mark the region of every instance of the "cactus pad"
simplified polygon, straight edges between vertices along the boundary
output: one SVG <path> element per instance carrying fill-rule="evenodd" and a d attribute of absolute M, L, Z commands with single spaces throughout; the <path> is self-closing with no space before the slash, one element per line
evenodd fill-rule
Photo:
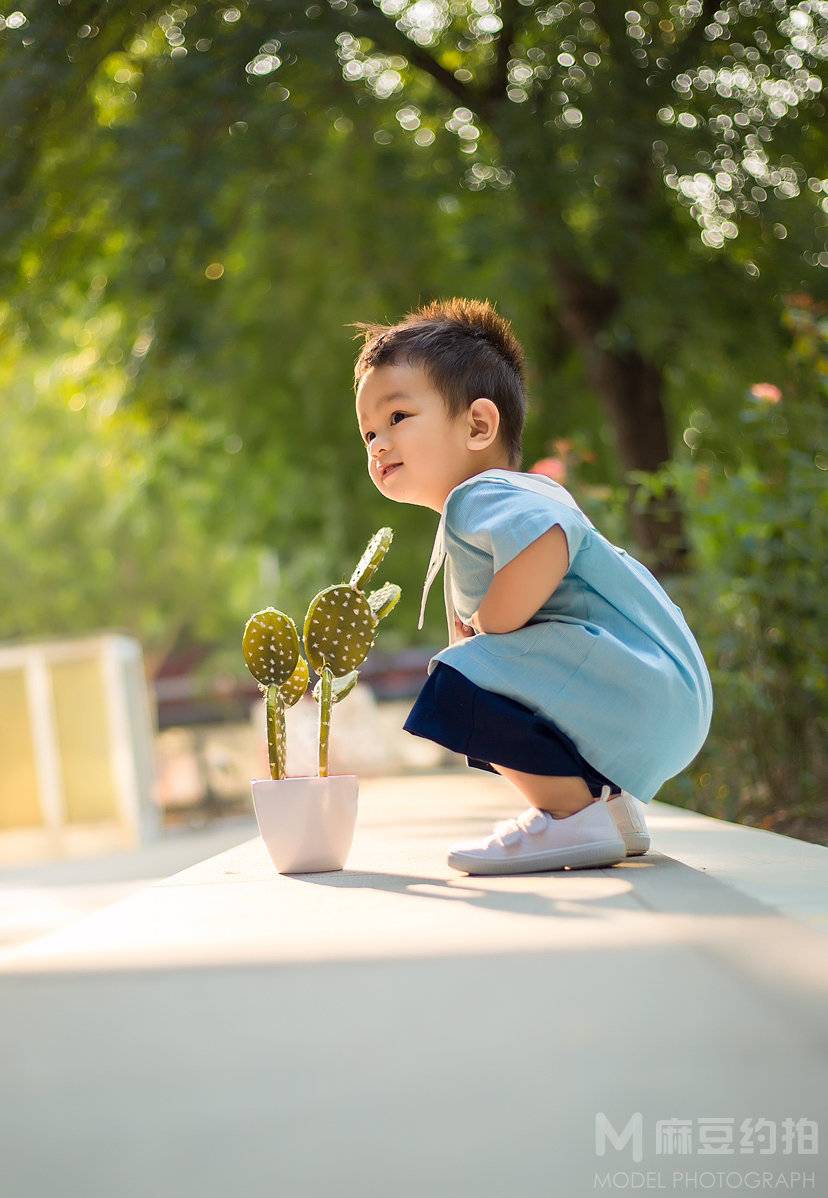
<path fill-rule="evenodd" d="M 372 536 L 350 578 L 349 585 L 363 591 L 381 564 L 391 545 L 393 538 L 393 529 L 389 527 L 382 527 Z"/>
<path fill-rule="evenodd" d="M 398 584 L 388 583 L 367 595 L 369 605 L 376 619 L 381 621 L 391 612 L 398 602 L 401 596 L 401 589 Z"/>
<path fill-rule="evenodd" d="M 337 703 L 346 697 L 354 688 L 359 676 L 359 671 L 354 670 L 349 673 L 340 677 L 334 678 L 332 684 L 332 702 Z M 314 699 L 319 703 L 321 699 L 322 679 L 320 678 L 315 685 L 312 693 Z"/>
<path fill-rule="evenodd" d="M 243 633 L 243 653 L 246 665 L 258 682 L 266 686 L 271 685 L 282 686 L 292 677 L 299 661 L 299 641 L 296 626 L 290 617 L 270 607 L 253 614 L 248 620 Z"/>
<path fill-rule="evenodd" d="M 303 696 L 307 690 L 309 682 L 309 670 L 308 665 L 304 658 L 300 656 L 293 674 L 281 687 L 281 694 L 286 707 L 293 707 Z"/>
<path fill-rule="evenodd" d="M 306 616 L 303 631 L 306 655 L 309 663 L 319 675 L 326 664 L 335 677 L 340 677 L 359 667 L 365 659 L 372 645 L 377 624 L 368 601 L 362 592 L 346 584 L 339 584 L 319 592 L 310 603 Z"/>

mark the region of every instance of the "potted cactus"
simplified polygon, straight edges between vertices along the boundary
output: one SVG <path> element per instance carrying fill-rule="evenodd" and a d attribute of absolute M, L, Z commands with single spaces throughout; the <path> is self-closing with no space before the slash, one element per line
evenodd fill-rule
<path fill-rule="evenodd" d="M 354 689 L 361 666 L 373 645 L 379 621 L 389 614 L 401 596 L 399 585 L 388 583 L 367 595 L 364 590 L 381 563 L 393 540 L 393 529 L 381 528 L 371 539 L 348 582 L 322 589 L 310 602 L 302 630 L 307 661 L 300 655 L 298 634 L 292 618 L 270 607 L 253 614 L 247 622 L 243 636 L 243 656 L 266 701 L 267 731 L 270 778 L 252 780 L 253 802 L 261 834 L 278 872 L 318 872 L 341 869 L 351 848 L 357 810 L 358 778 L 354 775 L 329 775 L 328 766 L 331 709 Z M 319 676 L 312 693 L 319 706 L 318 777 L 286 777 L 285 709 L 302 698 L 309 684 L 308 662 Z"/>

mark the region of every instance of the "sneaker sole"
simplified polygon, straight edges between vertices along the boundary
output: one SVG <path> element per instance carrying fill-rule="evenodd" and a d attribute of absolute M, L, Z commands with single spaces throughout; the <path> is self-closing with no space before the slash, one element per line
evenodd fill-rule
<path fill-rule="evenodd" d="M 614 821 L 618 832 L 625 844 L 627 856 L 635 856 L 642 855 L 649 851 L 651 844 L 650 836 L 645 824 L 643 814 L 639 814 L 636 801 L 630 795 L 624 801 L 617 797 L 609 800 L 607 805 Z"/>
<path fill-rule="evenodd" d="M 560 870 L 570 867 L 574 869 L 616 865 L 628 856 L 623 842 L 607 841 L 570 849 L 558 849 L 522 856 L 513 860 L 489 860 L 460 853 L 449 853 L 448 864 L 452 867 L 470 874 L 510 874 Z"/>
<path fill-rule="evenodd" d="M 635 856 L 642 855 L 649 851 L 651 844 L 649 835 L 641 834 L 628 834 L 623 837 L 626 846 L 627 856 Z"/>

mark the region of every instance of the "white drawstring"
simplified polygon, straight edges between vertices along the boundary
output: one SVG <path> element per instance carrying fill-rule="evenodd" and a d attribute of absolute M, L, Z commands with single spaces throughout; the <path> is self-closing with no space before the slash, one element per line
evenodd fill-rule
<path fill-rule="evenodd" d="M 422 629 L 429 590 L 443 562 L 445 555 L 444 522 L 445 518 L 443 514 L 439 522 L 423 589 L 418 624 L 418 629 Z"/>

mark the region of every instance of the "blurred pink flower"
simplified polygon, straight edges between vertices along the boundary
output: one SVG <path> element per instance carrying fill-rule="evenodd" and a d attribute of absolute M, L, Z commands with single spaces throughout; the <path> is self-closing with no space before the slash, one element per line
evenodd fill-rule
<path fill-rule="evenodd" d="M 801 292 L 787 294 L 783 296 L 784 301 L 792 307 L 808 309 L 814 306 L 814 302 L 813 298 L 810 294 Z"/>
<path fill-rule="evenodd" d="M 782 391 L 776 386 L 769 383 L 757 383 L 750 388 L 750 392 L 753 398 L 765 402 L 775 404 L 780 402 L 782 398 Z"/>
<path fill-rule="evenodd" d="M 559 483 L 563 484 L 566 480 L 567 473 L 565 464 L 562 459 L 555 457 L 548 457 L 539 460 L 531 466 L 529 472 L 542 474 L 547 476 Z"/>

